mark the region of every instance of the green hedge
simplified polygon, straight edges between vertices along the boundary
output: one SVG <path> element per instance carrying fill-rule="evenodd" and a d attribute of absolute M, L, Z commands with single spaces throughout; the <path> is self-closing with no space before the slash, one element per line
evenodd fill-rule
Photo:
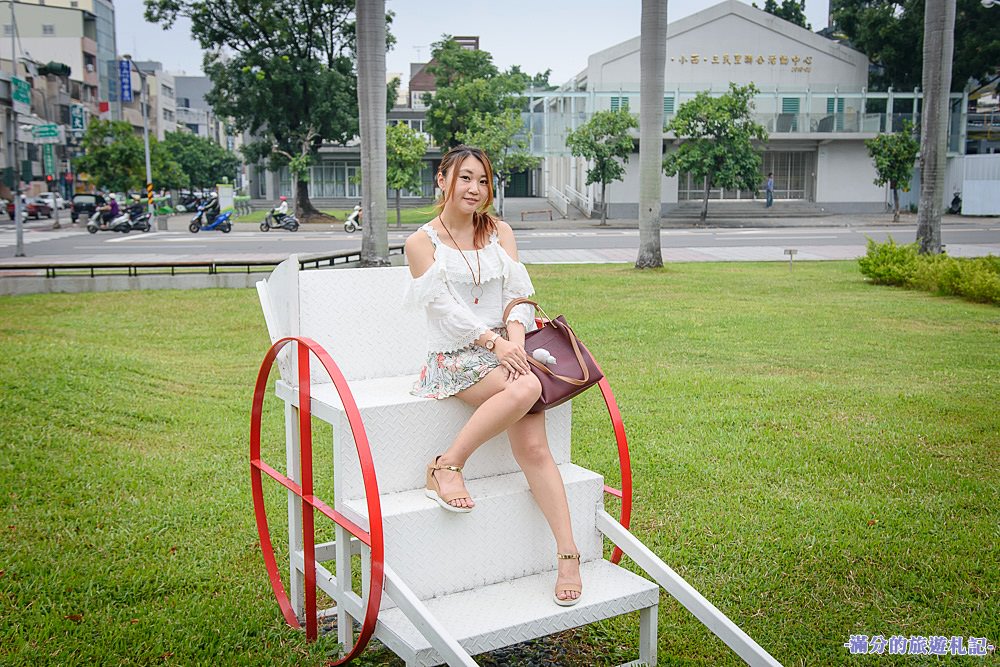
<path fill-rule="evenodd" d="M 917 250 L 917 244 L 897 245 L 891 236 L 884 244 L 868 239 L 866 255 L 858 260 L 861 272 L 875 284 L 893 285 L 928 291 L 941 295 L 961 296 L 969 300 L 1000 305 L 1000 258 L 992 255 L 976 258 L 955 258 L 943 253 L 938 255 L 920 255 Z"/>

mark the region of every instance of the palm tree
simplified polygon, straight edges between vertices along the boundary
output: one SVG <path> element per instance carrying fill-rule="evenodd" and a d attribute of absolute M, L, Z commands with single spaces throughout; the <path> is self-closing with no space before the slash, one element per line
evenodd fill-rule
<path fill-rule="evenodd" d="M 956 0 L 925 0 L 923 56 L 923 101 L 921 121 L 920 180 L 921 191 L 918 213 L 917 240 L 921 254 L 937 254 L 941 252 L 941 237 L 942 193 L 945 178 L 951 78 L 953 55 Z"/>
<path fill-rule="evenodd" d="M 363 229 L 361 257 L 361 266 L 388 266 L 387 201 L 386 104 L 386 45 L 385 0 L 358 0 L 356 7 L 357 26 L 358 100 L 361 153 Z"/>
<path fill-rule="evenodd" d="M 660 239 L 660 230 L 663 124 L 663 101 L 665 66 L 667 14 L 667 0 L 643 0 L 641 14 L 640 57 L 640 147 L 639 172 L 640 182 L 639 205 L 639 250 L 635 266 L 639 268 L 663 267 Z"/>

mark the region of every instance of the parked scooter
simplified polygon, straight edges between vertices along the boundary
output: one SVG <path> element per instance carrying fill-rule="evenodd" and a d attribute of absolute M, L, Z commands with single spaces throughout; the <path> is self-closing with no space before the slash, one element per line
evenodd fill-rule
<path fill-rule="evenodd" d="M 362 229 L 362 206 L 359 204 L 354 207 L 352 212 L 344 222 L 344 228 L 345 232 L 352 233 L 355 231 Z"/>
<path fill-rule="evenodd" d="M 124 212 L 107 223 L 103 222 L 103 211 L 96 210 L 87 223 L 87 232 L 94 234 L 100 231 L 110 231 L 126 233 L 130 232 L 133 228 L 130 217 L 127 212 Z"/>
<path fill-rule="evenodd" d="M 224 233 L 229 233 L 232 228 L 231 218 L 233 211 L 229 210 L 217 214 L 210 222 L 206 221 L 208 204 L 204 204 L 199 208 L 198 212 L 192 219 L 189 225 L 189 232 L 196 233 L 202 230 L 208 231 L 218 229 Z"/>
<path fill-rule="evenodd" d="M 260 230 L 266 232 L 270 230 L 279 228 L 294 232 L 298 230 L 300 224 L 293 214 L 286 214 L 279 219 L 275 216 L 275 210 L 273 207 L 260 224 Z"/>
<path fill-rule="evenodd" d="M 948 214 L 956 214 L 956 215 L 961 213 L 962 206 L 961 191 L 956 191 L 950 204 L 947 210 Z"/>

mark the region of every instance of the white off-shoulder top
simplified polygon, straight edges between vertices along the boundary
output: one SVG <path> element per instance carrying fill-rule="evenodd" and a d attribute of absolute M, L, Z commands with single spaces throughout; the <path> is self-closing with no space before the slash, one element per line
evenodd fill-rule
<path fill-rule="evenodd" d="M 435 247 L 434 263 L 424 274 L 411 280 L 404 297 L 405 307 L 425 309 L 428 320 L 428 352 L 453 352 L 471 344 L 486 331 L 507 325 L 502 319 L 505 306 L 514 299 L 534 295 L 534 289 L 524 264 L 514 260 L 500 244 L 496 232 L 492 233 L 486 246 L 479 250 L 479 270 L 475 251 L 458 250 L 442 243 L 432 225 L 428 222 L 419 229 L 427 234 Z M 531 306 L 523 304 L 514 308 L 508 320 L 521 322 L 527 331 L 535 329 L 534 311 Z M 480 278 L 482 293 L 475 289 L 470 264 Z"/>

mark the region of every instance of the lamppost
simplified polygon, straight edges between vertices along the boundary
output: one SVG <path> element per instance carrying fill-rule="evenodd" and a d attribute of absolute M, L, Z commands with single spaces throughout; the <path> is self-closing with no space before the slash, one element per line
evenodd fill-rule
<path fill-rule="evenodd" d="M 16 241 L 15 256 L 20 257 L 25 256 L 23 241 L 23 213 L 20 184 L 21 180 L 20 166 L 18 162 L 18 142 L 17 138 L 18 126 L 18 114 L 14 101 L 14 87 L 17 74 L 17 63 L 15 42 L 16 38 L 16 26 L 14 0 L 10 0 L 11 30 L 11 59 L 12 71 L 11 88 L 11 157 L 13 169 L 13 189 Z"/>
<path fill-rule="evenodd" d="M 143 129 L 145 156 L 146 184 L 147 196 L 147 205 L 151 223 L 155 223 L 158 230 L 166 230 L 166 220 L 160 221 L 155 217 L 152 199 L 152 182 L 148 122 L 148 111 L 146 75 L 132 60 L 131 54 L 124 54 L 123 58 L 129 62 L 131 67 L 139 74 L 141 82 L 141 102 L 143 121 Z"/>

